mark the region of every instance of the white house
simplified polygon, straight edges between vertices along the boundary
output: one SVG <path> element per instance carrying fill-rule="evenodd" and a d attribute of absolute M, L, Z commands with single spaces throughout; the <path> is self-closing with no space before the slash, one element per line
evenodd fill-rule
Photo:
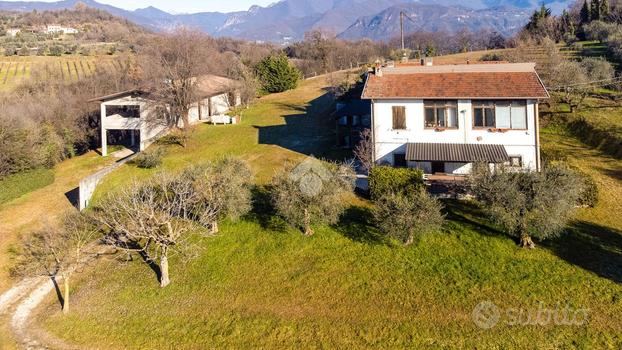
<path fill-rule="evenodd" d="M 16 37 L 21 31 L 21 29 L 17 28 L 11 28 L 6 31 L 7 36 L 14 37 Z"/>
<path fill-rule="evenodd" d="M 140 151 L 144 150 L 158 138 L 166 134 L 169 129 L 166 124 L 157 118 L 153 117 L 153 110 L 155 106 L 148 92 L 140 90 L 129 90 L 89 100 L 93 102 L 100 102 L 101 110 L 100 120 L 102 151 L 103 156 L 107 155 L 108 132 L 112 130 L 122 130 L 129 131 L 132 147 L 138 142 Z M 197 123 L 203 121 L 215 121 L 211 119 L 228 112 L 231 106 L 237 106 L 241 104 L 240 96 L 236 91 L 239 82 L 228 78 L 212 75 L 207 75 L 197 78 L 197 83 L 200 99 L 189 109 L 189 119 L 191 123 Z"/>
<path fill-rule="evenodd" d="M 374 145 L 374 158 L 377 163 L 421 168 L 427 175 L 437 173 L 459 175 L 468 174 L 473 162 L 503 163 L 516 168 L 539 170 L 541 166 L 538 113 L 539 100 L 549 98 L 549 94 L 537 74 L 533 63 L 483 63 L 456 65 L 399 65 L 392 67 L 379 67 L 368 75 L 361 99 L 371 100 L 372 134 Z"/>
<path fill-rule="evenodd" d="M 74 28 L 70 27 L 64 27 L 60 25 L 47 25 L 45 32 L 47 34 L 54 34 L 58 33 L 69 34 L 77 34 L 78 30 Z"/>

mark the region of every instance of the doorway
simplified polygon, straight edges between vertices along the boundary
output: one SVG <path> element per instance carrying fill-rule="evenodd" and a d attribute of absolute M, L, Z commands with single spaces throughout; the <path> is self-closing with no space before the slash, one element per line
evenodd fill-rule
<path fill-rule="evenodd" d="M 433 174 L 440 173 L 444 173 L 445 171 L 445 163 L 443 162 L 432 162 L 431 165 L 431 173 Z"/>

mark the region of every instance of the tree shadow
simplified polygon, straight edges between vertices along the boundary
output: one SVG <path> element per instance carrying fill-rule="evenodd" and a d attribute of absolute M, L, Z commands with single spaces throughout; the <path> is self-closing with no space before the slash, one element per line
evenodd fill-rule
<path fill-rule="evenodd" d="M 622 232 L 613 228 L 607 227 L 584 221 L 577 221 L 572 223 L 563 235 L 556 239 L 541 243 L 541 245 L 568 262 L 594 273 L 601 277 L 609 279 L 617 283 L 622 283 Z"/>
<path fill-rule="evenodd" d="M 448 221 L 452 221 L 468 227 L 476 231 L 481 234 L 489 236 L 508 236 L 497 227 L 490 223 L 485 214 L 477 204 L 454 199 L 444 199 L 442 202 L 444 206 L 443 213 L 445 214 Z"/>
<path fill-rule="evenodd" d="M 257 222 L 260 224 L 262 228 L 278 232 L 285 232 L 287 229 L 287 224 L 282 220 L 276 216 L 276 211 L 272 203 L 270 195 L 270 186 L 255 186 L 251 189 L 252 201 L 252 206 L 251 211 L 244 216 L 244 219 Z"/>
<path fill-rule="evenodd" d="M 342 215 L 338 223 L 332 226 L 334 229 L 338 231 L 344 236 L 354 241 L 372 244 L 390 244 L 390 241 L 374 226 L 373 219 L 373 214 L 370 208 L 358 206 L 350 206 Z"/>
<path fill-rule="evenodd" d="M 159 266 L 148 254 L 148 253 L 143 250 L 144 251 L 139 251 L 139 254 L 144 263 L 146 263 L 149 267 L 156 275 L 158 282 L 160 282 L 162 276 L 161 271 Z"/>
<path fill-rule="evenodd" d="M 330 158 L 331 150 L 335 144 L 335 124 L 331 117 L 335 106 L 333 96 L 327 93 L 314 99 L 304 106 L 296 104 L 280 103 L 274 105 L 293 112 L 292 114 L 281 114 L 286 124 L 265 126 L 253 125 L 258 131 L 258 140 L 259 144 L 275 145 L 306 155 L 314 155 L 326 158 Z"/>
<path fill-rule="evenodd" d="M 65 304 L 65 300 L 63 296 L 55 276 L 51 276 L 50 278 L 53 284 L 57 298 L 61 307 L 61 309 L 64 308 Z"/>

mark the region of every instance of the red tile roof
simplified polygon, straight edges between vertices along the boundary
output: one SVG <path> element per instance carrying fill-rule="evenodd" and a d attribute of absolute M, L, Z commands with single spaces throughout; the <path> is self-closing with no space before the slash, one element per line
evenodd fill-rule
<path fill-rule="evenodd" d="M 548 98 L 549 95 L 535 71 L 528 72 L 522 71 L 506 72 L 498 71 L 484 72 L 480 71 L 472 72 L 412 72 L 395 72 L 400 69 L 394 69 L 393 73 L 384 73 L 380 76 L 370 73 L 367 80 L 362 96 L 363 99 L 388 99 L 397 98 L 440 99 L 457 98 L 472 99 L 476 98 L 487 99 L 526 98 Z"/>

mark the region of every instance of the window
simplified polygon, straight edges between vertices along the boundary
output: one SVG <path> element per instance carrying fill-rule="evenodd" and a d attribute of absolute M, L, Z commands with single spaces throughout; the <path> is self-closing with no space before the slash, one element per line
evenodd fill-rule
<path fill-rule="evenodd" d="M 140 118 L 140 106 L 135 105 L 117 106 L 111 105 L 106 107 L 106 116 L 118 115 L 124 118 Z"/>
<path fill-rule="evenodd" d="M 457 101 L 426 101 L 424 104 L 424 124 L 425 128 L 449 128 L 454 129 L 458 128 L 458 116 Z"/>
<path fill-rule="evenodd" d="M 522 160 L 522 156 L 511 156 L 509 157 L 509 161 L 507 164 L 508 166 L 516 168 L 522 168 L 523 164 Z"/>
<path fill-rule="evenodd" d="M 394 163 L 393 163 L 395 167 L 407 167 L 406 155 L 404 154 L 393 154 Z"/>
<path fill-rule="evenodd" d="M 525 101 L 473 101 L 473 126 L 476 128 L 486 128 L 513 129 L 522 130 L 527 129 L 527 110 Z"/>
<path fill-rule="evenodd" d="M 393 106 L 392 109 L 393 124 L 392 125 L 393 130 L 405 130 L 406 128 L 406 121 L 405 106 Z"/>

